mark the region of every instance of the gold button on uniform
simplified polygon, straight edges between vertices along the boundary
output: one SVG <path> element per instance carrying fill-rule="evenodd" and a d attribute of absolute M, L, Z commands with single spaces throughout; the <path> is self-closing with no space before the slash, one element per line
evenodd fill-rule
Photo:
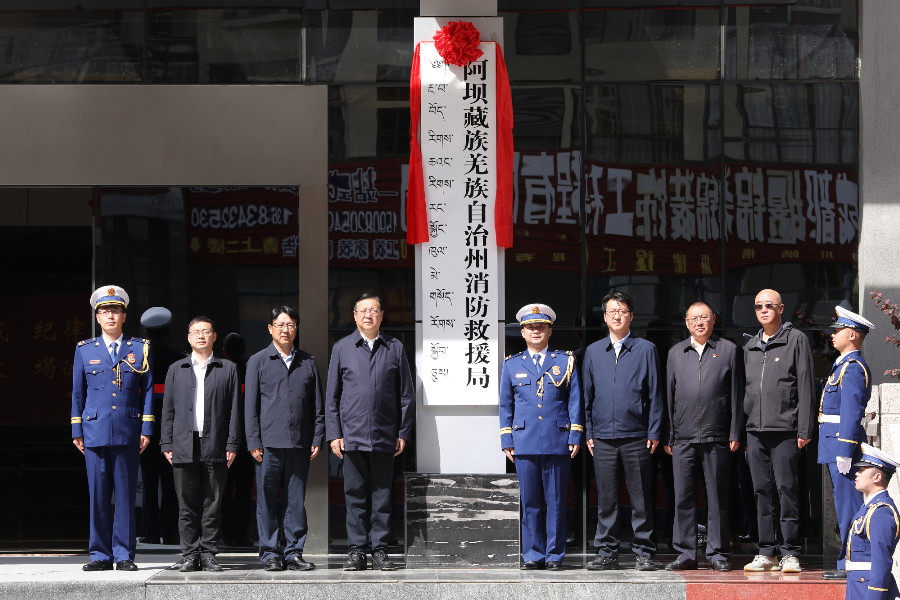
<path fill-rule="evenodd" d="M 538 419 L 541 420 L 542 420 L 542 416 L 538 416 Z"/>
<path fill-rule="evenodd" d="M 116 410 L 117 407 L 114 405 L 112 407 L 113 410 Z"/>

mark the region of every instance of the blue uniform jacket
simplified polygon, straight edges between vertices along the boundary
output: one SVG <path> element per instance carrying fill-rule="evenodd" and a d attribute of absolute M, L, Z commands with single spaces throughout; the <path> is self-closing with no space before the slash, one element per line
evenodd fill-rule
<path fill-rule="evenodd" d="M 860 443 L 866 440 L 865 431 L 861 423 L 871 392 L 871 372 L 858 351 L 852 351 L 835 363 L 823 390 L 819 410 L 820 415 L 839 416 L 840 423 L 819 422 L 818 462 L 824 464 L 836 461 L 837 456 L 856 458 L 860 453 Z"/>
<path fill-rule="evenodd" d="M 393 452 L 397 438 L 408 440 L 411 436 L 414 418 L 414 390 L 406 352 L 400 340 L 380 332 L 371 354 L 359 331 L 355 331 L 334 344 L 329 365 L 326 398 L 326 431 L 328 440 L 344 438 L 345 450 Z"/>
<path fill-rule="evenodd" d="M 540 368 L 535 365 L 528 352 L 512 355 L 505 360 L 501 375 L 499 407 L 501 448 L 514 448 L 517 455 L 569 455 L 568 444 L 582 444 L 584 416 L 581 400 L 579 378 L 574 356 L 569 352 L 548 350 Z"/>
<path fill-rule="evenodd" d="M 611 338 L 607 337 L 590 344 L 586 350 L 582 368 L 587 436 L 593 439 L 607 439 L 637 437 L 660 440 L 665 403 L 662 379 L 656 346 L 649 341 L 629 336 L 624 341 L 617 361 Z"/>
<path fill-rule="evenodd" d="M 102 337 L 85 340 L 77 343 L 73 363 L 73 376 L 71 422 L 73 438 L 83 437 L 85 446 L 90 447 L 115 446 L 138 446 L 140 435 L 152 436 L 154 429 L 152 368 L 149 355 L 149 341 L 125 336 L 122 340 L 115 362 L 111 359 Z"/>
<path fill-rule="evenodd" d="M 900 536 L 900 520 L 897 508 L 886 490 L 871 496 L 856 514 L 852 522 L 847 544 L 846 558 L 851 564 L 847 579 L 847 600 L 885 600 L 897 597 L 898 589 L 892 573 L 892 557 Z M 853 568 L 852 563 L 871 562 L 871 570 L 857 570 Z"/>
<path fill-rule="evenodd" d="M 162 415 L 160 446 L 162 452 L 172 452 L 173 464 L 184 464 L 196 461 L 210 463 L 226 463 L 226 452 L 238 452 L 240 448 L 240 386 L 236 365 L 231 361 L 213 356 L 207 366 L 204 381 L 204 408 L 202 456 L 195 458 L 193 441 L 196 379 L 190 355 L 170 366 L 166 376 Z"/>
<path fill-rule="evenodd" d="M 266 348 L 250 357 L 247 364 L 245 386 L 245 427 L 248 449 L 265 448 L 308 448 L 312 446 L 321 447 L 324 440 L 325 425 L 323 392 L 315 359 L 312 355 L 297 349 L 289 370 L 284 363 L 278 350 L 273 343 Z"/>

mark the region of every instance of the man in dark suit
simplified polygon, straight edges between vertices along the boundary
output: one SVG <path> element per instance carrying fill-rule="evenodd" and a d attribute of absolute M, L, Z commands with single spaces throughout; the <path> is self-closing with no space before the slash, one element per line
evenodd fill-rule
<path fill-rule="evenodd" d="M 332 452 L 343 461 L 347 535 L 350 548 L 344 570 L 364 570 L 366 566 L 366 549 L 371 547 L 373 569 L 392 570 L 396 567 L 387 555 L 387 548 L 390 535 L 391 495 L 394 457 L 402 453 L 411 435 L 414 417 L 414 390 L 406 354 L 401 341 L 383 333 L 380 329 L 384 314 L 380 299 L 372 294 L 363 294 L 356 302 L 353 313 L 358 330 L 340 340 L 333 346 L 329 367 L 326 400 L 326 427 Z"/>
<path fill-rule="evenodd" d="M 713 334 L 716 317 L 710 306 L 700 300 L 688 307 L 685 321 L 691 336 L 670 348 L 667 360 L 667 399 L 668 423 L 664 437 L 665 451 L 673 457 L 675 508 L 673 544 L 679 555 L 665 566 L 667 570 L 697 569 L 697 481 L 701 469 L 704 476 L 708 511 L 706 557 L 710 567 L 718 571 L 731 570 L 727 560 L 729 483 L 732 462 L 730 454 L 739 450 L 743 424 L 743 358 L 736 345 Z"/>
<path fill-rule="evenodd" d="M 593 343 L 587 348 L 582 369 L 587 435 L 586 446 L 592 455 L 598 491 L 598 523 L 595 544 L 598 548 L 598 557 L 587 564 L 590 570 L 618 569 L 619 536 L 618 505 L 621 483 L 624 476 L 631 503 L 631 518 L 634 535 L 630 550 L 636 555 L 635 569 L 649 572 L 663 567 L 655 558 L 653 487 L 655 483 L 651 455 L 659 445 L 664 409 L 664 395 L 657 349 L 653 343 L 631 335 L 630 326 L 633 319 L 633 300 L 629 295 L 617 291 L 609 294 L 602 300 L 603 316 L 611 334 Z"/>
<path fill-rule="evenodd" d="M 213 356 L 213 346 L 216 340 L 215 325 L 209 317 L 197 316 L 188 324 L 188 341 L 192 349 L 191 355 L 173 364 L 167 373 L 164 396 L 160 446 L 166 458 L 173 466 L 174 480 L 180 506 L 179 530 L 183 560 L 179 571 L 221 571 L 222 567 L 216 562 L 221 526 L 221 505 L 227 474 L 239 448 L 241 431 L 239 400 L 240 387 L 236 366 L 230 361 Z"/>
<path fill-rule="evenodd" d="M 582 408 L 578 373 L 572 351 L 549 351 L 549 340 L 556 314 L 548 305 L 532 304 L 524 307 L 516 314 L 528 350 L 510 356 L 505 360 L 501 376 L 499 406 L 501 447 L 509 460 L 515 464 L 519 481 L 522 510 L 521 527 L 523 570 L 547 569 L 560 572 L 566 548 L 566 500 L 572 459 L 577 455 L 583 438 L 584 413 Z"/>
<path fill-rule="evenodd" d="M 247 366 L 245 396 L 245 424 L 248 448 L 257 465 L 257 512 L 260 559 L 269 571 L 280 571 L 286 568 L 305 571 L 314 569 L 315 565 L 302 557 L 308 529 L 305 501 L 306 484 L 311 460 L 318 455 L 324 439 L 324 412 L 323 395 L 315 357 L 295 347 L 299 317 L 295 310 L 284 305 L 272 310 L 268 331 L 272 338 L 272 344 L 249 359 Z M 279 545 L 279 516 L 276 509 L 279 487 L 282 491 L 284 547 Z"/>
<path fill-rule="evenodd" d="M 149 353 L 149 341 L 123 336 L 123 330 L 129 298 L 125 290 L 117 286 L 103 286 L 94 292 L 90 300 L 103 336 L 78 342 L 74 356 L 71 419 L 73 444 L 85 457 L 90 498 L 90 526 L 89 549 L 92 561 L 82 567 L 86 571 L 112 570 L 114 561 L 117 570 L 134 571 L 138 568 L 133 561 L 136 542 L 135 523 L 135 502 L 140 453 L 149 445 L 154 423 L 152 408 L 153 381 Z M 114 493 L 116 502 L 114 512 L 110 503 Z"/>

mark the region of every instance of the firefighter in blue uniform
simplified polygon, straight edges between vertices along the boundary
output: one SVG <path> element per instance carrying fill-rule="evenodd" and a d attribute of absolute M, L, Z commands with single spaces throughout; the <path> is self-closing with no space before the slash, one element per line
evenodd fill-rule
<path fill-rule="evenodd" d="M 861 459 L 852 466 L 858 468 L 855 479 L 855 487 L 863 495 L 863 504 L 852 519 L 846 551 L 847 587 L 846 600 L 888 600 L 898 597 L 898 588 L 892 573 L 893 554 L 900 538 L 900 513 L 886 489 L 890 479 L 898 467 L 898 461 L 877 448 L 863 444 Z"/>
<path fill-rule="evenodd" d="M 835 329 L 831 337 L 834 348 L 841 354 L 835 362 L 825 385 L 820 403 L 818 419 L 819 424 L 818 463 L 827 465 L 832 483 L 836 512 L 841 538 L 841 551 L 838 557 L 836 569 L 826 570 L 823 574 L 823 579 L 846 579 L 844 562 L 848 530 L 852 519 L 862 502 L 862 496 L 854 484 L 855 470 L 850 465 L 861 456 L 860 444 L 866 440 L 865 431 L 861 423 L 871 392 L 871 382 L 870 371 L 860 353 L 863 340 L 874 324 L 841 306 L 836 306 L 837 318 L 831 327 Z"/>
<path fill-rule="evenodd" d="M 135 499 L 140 453 L 148 446 L 153 429 L 152 395 L 153 391 L 148 342 L 144 339 L 127 337 L 122 334 L 129 300 L 127 293 L 119 286 L 103 286 L 94 292 L 90 301 L 102 332 L 102 336 L 78 342 L 74 355 L 71 423 L 73 443 L 85 456 L 90 499 L 90 528 L 89 547 L 91 562 L 83 566 L 84 571 L 112 570 L 114 562 L 117 570 L 134 571 L 135 531 Z M 115 493 L 115 512 L 110 506 Z"/>
<path fill-rule="evenodd" d="M 582 443 L 584 428 L 584 410 L 581 402 L 579 378 L 572 352 L 548 350 L 548 342 L 556 315 L 548 305 L 532 304 L 521 309 L 516 316 L 522 327 L 521 332 L 528 349 L 505 359 L 501 377 L 499 406 L 501 446 L 508 459 L 515 464 L 519 480 L 522 516 L 521 540 L 524 570 L 543 569 L 561 571 L 566 539 L 566 502 L 571 461 L 577 454 Z"/>

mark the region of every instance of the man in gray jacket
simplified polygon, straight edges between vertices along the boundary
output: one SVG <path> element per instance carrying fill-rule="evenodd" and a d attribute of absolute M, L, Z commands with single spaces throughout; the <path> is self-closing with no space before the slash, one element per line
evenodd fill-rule
<path fill-rule="evenodd" d="M 731 570 L 727 559 L 728 485 L 732 462 L 730 453 L 739 450 L 743 426 L 743 359 L 736 345 L 713 334 L 716 316 L 708 304 L 699 300 L 688 308 L 685 321 L 691 336 L 670 348 L 667 361 L 667 397 L 668 427 L 665 436 L 665 451 L 673 457 L 675 496 L 675 518 L 672 543 L 679 554 L 677 558 L 665 566 L 667 570 L 697 569 L 697 475 L 701 468 L 705 479 L 708 515 L 706 558 L 712 568 L 719 571 Z"/>
<path fill-rule="evenodd" d="M 782 320 L 784 305 L 778 291 L 766 289 L 757 294 L 754 309 L 762 328 L 744 347 L 746 382 L 744 410 L 746 416 L 748 459 L 757 507 L 759 553 L 743 570 L 748 571 L 778 571 L 796 573 L 801 570 L 797 556 L 800 548 L 798 471 L 801 449 L 811 441 L 814 425 L 814 402 L 813 358 L 807 336 Z M 773 491 L 777 490 L 780 501 L 780 523 L 783 542 L 780 548 L 781 560 L 777 560 L 779 549 L 776 544 Z"/>

